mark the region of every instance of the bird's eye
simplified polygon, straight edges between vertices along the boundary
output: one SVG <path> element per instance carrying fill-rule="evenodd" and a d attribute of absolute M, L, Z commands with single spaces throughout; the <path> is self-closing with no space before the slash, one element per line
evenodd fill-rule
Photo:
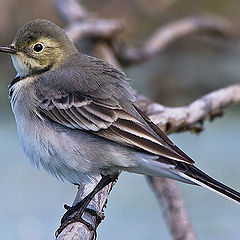
<path fill-rule="evenodd" d="M 40 53 L 43 49 L 44 48 L 43 44 L 39 43 L 38 43 L 33 46 L 33 50 L 38 53 Z"/>

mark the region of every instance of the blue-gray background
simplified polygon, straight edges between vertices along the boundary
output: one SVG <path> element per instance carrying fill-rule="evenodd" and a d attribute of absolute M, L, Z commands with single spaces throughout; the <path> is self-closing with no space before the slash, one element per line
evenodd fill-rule
<path fill-rule="evenodd" d="M 7 98 L 7 84 L 13 77 L 15 73 L 11 66 L 10 58 L 0 56 L 0 159 L 1 163 L 0 174 L 0 230 L 2 239 L 13 240 L 38 240 L 53 239 L 61 217 L 64 212 L 63 203 L 71 204 L 77 188 L 68 183 L 61 183 L 43 171 L 39 171 L 31 167 L 21 150 L 17 140 L 16 127 Z M 161 55 L 144 64 L 125 69 L 129 77 L 133 78 L 133 86 L 143 93 L 159 102 L 174 106 L 185 104 L 207 92 L 231 84 L 240 82 L 240 44 L 238 35 L 230 40 L 211 39 L 195 36 L 175 43 Z M 99 239 L 137 239 L 141 240 L 150 239 L 171 239 L 168 229 L 162 217 L 161 210 L 144 177 L 137 175 L 124 173 L 111 193 L 105 214 L 106 218 L 99 228 L 98 233 Z M 89 8 L 103 16 L 123 18 L 127 19 L 128 27 L 124 37 L 133 43 L 141 43 L 151 31 L 160 25 L 188 15 L 211 13 L 226 17 L 232 21 L 236 32 L 238 32 L 240 19 L 238 5 L 238 1 L 206 1 L 183 0 L 163 1 L 156 0 L 148 1 L 141 0 L 129 1 L 100 0 L 96 1 L 90 0 L 88 4 Z M 205 131 L 198 136 L 192 135 L 188 133 L 171 135 L 172 139 L 186 152 L 196 160 L 198 166 L 213 176 L 234 188 L 240 190 L 240 144 L 239 105 L 228 109 L 223 117 L 213 122 L 205 124 Z M 179 184 L 182 193 L 193 225 L 200 239 L 212 240 L 239 239 L 240 210 L 239 206 L 208 191 L 194 186 Z M 1 0 L 0 19 L 0 41 L 4 44 L 9 43 L 18 27 L 27 21 L 34 18 L 47 18 L 61 24 L 54 8 L 53 2 L 48 0 L 36 1 L 25 0 L 24 2 L 15 0 Z"/>

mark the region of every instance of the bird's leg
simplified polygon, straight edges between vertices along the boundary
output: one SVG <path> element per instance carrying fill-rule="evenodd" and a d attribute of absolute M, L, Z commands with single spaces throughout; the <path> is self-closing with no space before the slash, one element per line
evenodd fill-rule
<path fill-rule="evenodd" d="M 61 225 L 58 231 L 57 231 L 58 233 L 60 229 L 62 229 L 66 226 L 72 222 L 77 221 L 83 222 L 87 227 L 91 228 L 87 222 L 82 219 L 82 214 L 83 214 L 85 210 L 92 215 L 94 215 L 99 218 L 98 213 L 91 209 L 88 209 L 87 207 L 90 202 L 95 195 L 96 194 L 102 189 L 110 183 L 115 181 L 117 179 L 118 175 L 118 174 L 115 175 L 102 175 L 102 177 L 101 179 L 94 189 L 83 199 L 75 205 L 71 207 L 68 207 L 68 209 L 61 220 Z M 71 217 L 72 214 L 75 213 L 76 211 L 76 214 L 75 215 Z"/>

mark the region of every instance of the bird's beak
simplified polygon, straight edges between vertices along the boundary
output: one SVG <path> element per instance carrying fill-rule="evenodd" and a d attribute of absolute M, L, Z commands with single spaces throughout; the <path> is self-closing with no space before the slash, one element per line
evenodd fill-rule
<path fill-rule="evenodd" d="M 0 52 L 6 52 L 4 53 L 14 54 L 18 52 L 18 51 L 15 47 L 14 45 L 11 45 L 7 46 L 0 46 Z"/>

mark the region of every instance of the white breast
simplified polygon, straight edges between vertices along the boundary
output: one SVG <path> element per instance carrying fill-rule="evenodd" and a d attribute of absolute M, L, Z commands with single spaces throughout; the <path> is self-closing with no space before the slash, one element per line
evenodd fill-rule
<path fill-rule="evenodd" d="M 86 150 L 79 149 L 79 143 L 75 141 L 72 141 L 71 137 L 64 131 L 57 131 L 40 118 L 35 111 L 35 108 L 31 101 L 35 98 L 34 92 L 29 86 L 29 84 L 32 79 L 28 78 L 20 81 L 14 84 L 8 91 L 12 91 L 11 104 L 15 116 L 20 143 L 25 153 L 32 164 L 38 167 L 41 166 L 50 173 L 58 178 L 67 180 L 74 183 L 85 182 L 90 181 L 88 174 L 86 174 L 91 168 L 91 163 L 85 155 Z M 81 141 L 81 137 L 79 137 L 79 141 Z"/>

